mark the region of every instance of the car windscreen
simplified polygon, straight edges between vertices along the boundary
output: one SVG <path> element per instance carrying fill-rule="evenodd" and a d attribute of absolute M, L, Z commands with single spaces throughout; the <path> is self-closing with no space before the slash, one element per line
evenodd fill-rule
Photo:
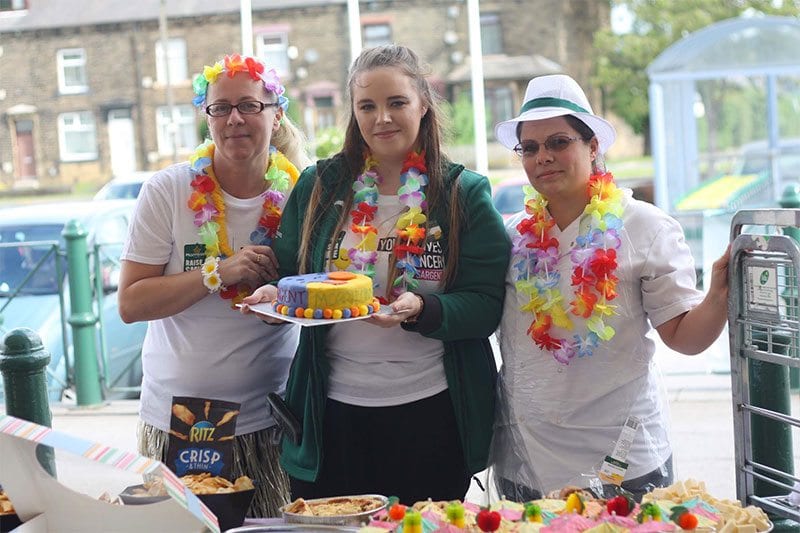
<path fill-rule="evenodd" d="M 525 195 L 522 184 L 518 186 L 508 186 L 500 188 L 496 192 L 493 200 L 496 210 L 502 214 L 512 214 L 524 209 L 524 201 Z"/>
<path fill-rule="evenodd" d="M 62 276 L 66 271 L 65 259 L 58 256 L 54 249 L 54 242 L 60 241 L 63 225 L 31 225 L 0 226 L 0 296 L 7 296 L 19 290 L 19 294 L 53 294 L 59 291 L 56 262 L 60 260 Z"/>
<path fill-rule="evenodd" d="M 104 199 L 108 200 L 113 199 L 136 199 L 142 186 L 142 182 L 134 182 L 130 183 L 122 183 L 110 184 L 101 195 L 98 195 L 98 199 Z"/>
<path fill-rule="evenodd" d="M 792 147 L 783 151 L 779 154 L 777 159 L 780 173 L 783 180 L 795 180 L 800 179 L 800 147 Z M 761 153 L 752 153 L 744 155 L 744 160 L 738 173 L 741 174 L 755 174 L 763 172 L 769 172 L 771 163 L 767 154 Z"/>

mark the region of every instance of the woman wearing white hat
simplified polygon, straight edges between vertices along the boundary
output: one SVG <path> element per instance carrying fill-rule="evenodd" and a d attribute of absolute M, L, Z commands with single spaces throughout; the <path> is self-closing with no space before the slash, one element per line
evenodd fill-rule
<path fill-rule="evenodd" d="M 532 188 L 526 197 L 526 209 L 509 220 L 506 226 L 514 244 L 507 280 L 504 312 L 498 336 L 504 363 L 501 374 L 500 409 L 494 440 L 495 471 L 501 493 L 520 502 L 568 485 L 595 488 L 617 484 L 637 495 L 672 482 L 672 457 L 660 373 L 654 360 L 653 328 L 668 347 L 686 354 L 697 354 L 707 348 L 721 332 L 727 316 L 727 253 L 714 263 L 711 286 L 707 295 L 697 290 L 693 262 L 680 225 L 653 205 L 633 199 L 630 190 L 616 187 L 612 175 L 604 172 L 601 157 L 616 139 L 612 124 L 595 115 L 581 87 L 567 75 L 552 75 L 531 79 L 519 117 L 496 125 L 496 139 L 519 154 Z"/>

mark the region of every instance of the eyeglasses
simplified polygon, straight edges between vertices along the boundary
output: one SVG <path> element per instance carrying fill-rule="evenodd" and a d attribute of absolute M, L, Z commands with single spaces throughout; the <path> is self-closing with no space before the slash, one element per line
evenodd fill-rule
<path fill-rule="evenodd" d="M 277 107 L 281 104 L 277 102 L 269 103 L 265 103 L 257 101 L 245 101 L 234 105 L 227 103 L 216 103 L 206 106 L 205 111 L 209 116 L 216 117 L 228 116 L 235 107 L 240 114 L 257 114 L 263 111 L 264 108 L 271 107 Z"/>
<path fill-rule="evenodd" d="M 543 144 L 544 148 L 551 152 L 561 152 L 567 149 L 573 142 L 578 140 L 578 137 L 571 137 L 564 135 L 555 135 L 546 139 Z M 540 148 L 540 142 L 532 140 L 527 140 L 520 143 L 514 147 L 514 151 L 521 157 L 531 157 L 536 156 Z"/>

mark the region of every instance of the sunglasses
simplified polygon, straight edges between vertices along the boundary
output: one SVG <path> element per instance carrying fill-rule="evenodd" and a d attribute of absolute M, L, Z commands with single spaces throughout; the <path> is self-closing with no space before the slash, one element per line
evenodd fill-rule
<path fill-rule="evenodd" d="M 555 135 L 548 138 L 542 143 L 545 149 L 552 153 L 557 152 L 561 152 L 565 150 L 574 142 L 578 140 L 578 137 L 571 137 L 564 135 Z M 514 151 L 521 157 L 532 157 L 538 154 L 541 145 L 538 141 L 532 140 L 527 140 L 521 142 L 514 147 Z"/>

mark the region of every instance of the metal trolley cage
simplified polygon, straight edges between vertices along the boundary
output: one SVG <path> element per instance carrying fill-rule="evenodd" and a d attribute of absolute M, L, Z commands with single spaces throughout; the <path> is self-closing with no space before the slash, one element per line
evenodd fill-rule
<path fill-rule="evenodd" d="M 728 305 L 737 498 L 745 505 L 754 504 L 773 515 L 800 522 L 800 508 L 792 504 L 788 496 L 795 490 L 792 485 L 800 480 L 794 474 L 791 432 L 800 426 L 800 419 L 791 415 L 791 408 L 781 408 L 762 401 L 760 390 L 772 395 L 776 389 L 785 391 L 788 399 L 788 374 L 790 368 L 799 368 L 800 327 L 797 296 L 800 267 L 800 247 L 792 237 L 782 234 L 786 228 L 800 228 L 800 209 L 739 210 L 731 222 L 731 253 L 729 265 L 729 282 L 730 292 Z M 776 468 L 770 457 L 781 447 L 790 461 Z M 777 429 L 779 437 L 787 437 L 781 442 L 770 442 L 769 430 Z M 772 375 L 777 387 L 769 387 L 765 375 Z M 767 427 L 768 431 L 758 431 Z"/>

